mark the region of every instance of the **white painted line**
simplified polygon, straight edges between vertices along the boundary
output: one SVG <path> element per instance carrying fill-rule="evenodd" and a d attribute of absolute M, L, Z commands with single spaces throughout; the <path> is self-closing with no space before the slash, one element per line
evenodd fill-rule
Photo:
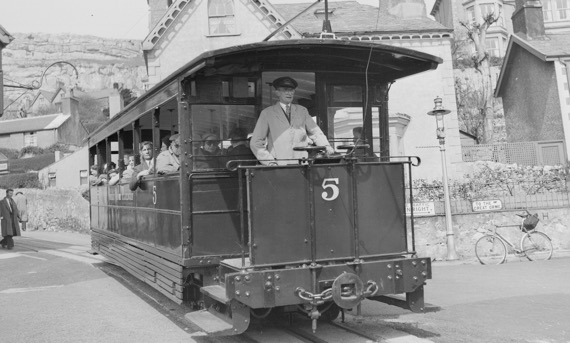
<path fill-rule="evenodd" d="M 0 260 L 2 259 L 6 259 L 20 257 L 26 257 L 39 260 L 46 261 L 47 259 L 35 256 L 31 256 L 26 254 L 20 253 L 7 253 L 9 254 L 4 254 L 0 255 Z"/>
<path fill-rule="evenodd" d="M 60 288 L 65 286 L 63 285 L 54 285 L 52 286 L 35 287 L 25 288 L 14 288 L 1 291 L 0 290 L 0 294 L 6 294 L 23 293 L 28 292 L 43 291 L 55 288 Z"/>

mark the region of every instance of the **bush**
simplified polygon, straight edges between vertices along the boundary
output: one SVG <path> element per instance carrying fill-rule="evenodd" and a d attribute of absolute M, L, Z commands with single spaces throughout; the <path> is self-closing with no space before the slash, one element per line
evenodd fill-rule
<path fill-rule="evenodd" d="M 28 158 L 23 159 L 9 160 L 9 164 L 8 168 L 11 173 L 25 173 L 29 171 L 38 171 L 55 162 L 55 154 L 46 154 L 44 155 L 36 156 Z"/>
<path fill-rule="evenodd" d="M 19 157 L 20 158 L 24 156 L 29 154 L 35 156 L 44 154 L 44 150 L 42 148 L 34 146 L 26 146 L 20 150 Z"/>
<path fill-rule="evenodd" d="M 462 181 L 449 180 L 450 199 L 478 200 L 496 196 L 509 195 L 532 195 L 542 193 L 567 192 L 566 184 L 567 170 L 565 166 L 519 166 L 515 164 L 504 164 L 492 162 L 480 161 L 474 164 L 475 173 L 466 175 Z M 438 180 L 430 181 L 423 179 L 415 179 L 412 185 L 414 192 L 414 201 L 433 201 L 444 200 L 442 182 Z"/>
<path fill-rule="evenodd" d="M 0 153 L 4 154 L 8 159 L 17 159 L 19 156 L 19 151 L 15 149 L 1 148 L 0 149 Z"/>
<path fill-rule="evenodd" d="M 41 184 L 38 177 L 38 173 L 21 173 L 19 174 L 12 174 L 4 175 L 0 176 L 0 188 L 4 189 L 13 188 L 11 189 L 22 188 L 41 188 Z"/>

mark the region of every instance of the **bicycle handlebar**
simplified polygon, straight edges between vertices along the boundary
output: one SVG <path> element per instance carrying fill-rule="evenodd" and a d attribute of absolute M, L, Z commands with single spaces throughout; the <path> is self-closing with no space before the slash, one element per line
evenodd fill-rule
<path fill-rule="evenodd" d="M 516 215 L 522 218 L 525 218 L 532 215 L 527 209 L 524 209 L 526 213 L 527 214 L 519 214 L 517 213 Z"/>

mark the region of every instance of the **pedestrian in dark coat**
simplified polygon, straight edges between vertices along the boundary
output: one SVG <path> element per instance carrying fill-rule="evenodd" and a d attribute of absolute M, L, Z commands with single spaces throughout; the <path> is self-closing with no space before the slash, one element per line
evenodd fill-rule
<path fill-rule="evenodd" d="M 1 231 L 3 238 L 0 242 L 1 246 L 4 248 L 12 249 L 14 246 L 13 236 L 20 236 L 21 234 L 19 224 L 20 217 L 17 206 L 15 202 L 12 198 L 14 192 L 13 189 L 6 189 L 6 197 L 0 201 L 0 219 Z"/>

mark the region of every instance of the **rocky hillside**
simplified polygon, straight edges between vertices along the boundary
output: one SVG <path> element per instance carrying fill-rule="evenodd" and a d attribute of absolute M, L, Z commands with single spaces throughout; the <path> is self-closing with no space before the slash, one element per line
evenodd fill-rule
<path fill-rule="evenodd" d="M 3 51 L 3 65 L 5 84 L 41 84 L 41 88 L 50 91 L 55 90 L 58 81 L 63 82 L 66 87 L 75 86 L 86 92 L 90 92 L 113 87 L 113 83 L 118 83 L 138 94 L 143 92 L 143 80 L 146 76 L 140 41 L 101 38 L 97 37 L 67 34 L 56 35 L 41 33 L 12 33 L 15 38 Z M 5 88 L 5 106 L 22 94 L 24 90 Z M 63 61 L 71 63 L 78 70 L 78 77 L 71 66 L 67 64 L 57 64 L 50 67 L 53 63 Z M 35 95 L 37 90 L 28 92 L 27 97 Z"/>

